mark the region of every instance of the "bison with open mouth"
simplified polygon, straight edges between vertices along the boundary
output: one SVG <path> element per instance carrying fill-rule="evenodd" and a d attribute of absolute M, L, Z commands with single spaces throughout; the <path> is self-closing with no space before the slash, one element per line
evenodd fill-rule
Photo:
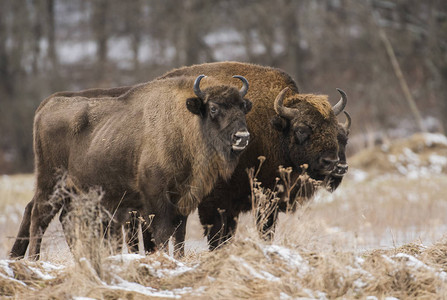
<path fill-rule="evenodd" d="M 241 90 L 230 84 L 226 85 L 201 75 L 197 77 L 179 77 L 151 82 L 120 90 L 121 94 L 112 96 L 84 93 L 57 93 L 44 100 L 35 113 L 34 126 L 34 144 L 36 179 L 36 190 L 32 201 L 27 205 L 17 238 L 10 255 L 15 258 L 24 257 L 28 245 L 30 258 L 39 258 L 42 237 L 50 222 L 61 208 L 61 222 L 70 210 L 70 198 L 50 203 L 49 199 L 57 183 L 56 169 L 64 169 L 75 190 L 85 190 L 95 186 L 101 186 L 105 193 L 101 204 L 113 215 L 116 221 L 110 229 L 112 235 L 119 236 L 128 211 L 139 211 L 144 218 L 154 214 L 150 229 L 144 232 L 145 248 L 149 250 L 164 243 L 174 232 L 180 221 L 198 207 L 199 203 L 210 192 L 219 178 L 226 180 L 232 175 L 241 153 L 249 144 L 250 135 L 247 130 L 246 115 L 251 109 L 251 103 L 245 96 L 248 90 L 248 82 L 243 76 L 232 76 L 243 82 Z"/>

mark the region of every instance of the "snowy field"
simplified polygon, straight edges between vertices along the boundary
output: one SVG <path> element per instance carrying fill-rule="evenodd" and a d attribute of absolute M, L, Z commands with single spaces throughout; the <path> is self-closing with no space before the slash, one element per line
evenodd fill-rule
<path fill-rule="evenodd" d="M 0 176 L 0 191 L 0 295 L 16 298 L 36 297 L 62 299 L 147 298 L 228 299 L 232 298 L 293 299 L 301 297 L 312 299 L 355 298 L 368 299 L 430 299 L 447 297 L 447 241 L 445 237 L 447 226 L 447 201 L 445 194 L 447 183 L 447 138 L 441 135 L 421 134 L 360 152 L 349 159 L 350 170 L 339 189 L 333 194 L 323 191 L 294 214 L 282 214 L 273 243 L 259 240 L 250 214 L 241 216 L 237 235 L 232 243 L 214 252 L 208 252 L 196 214 L 189 217 L 187 231 L 186 256 L 175 260 L 171 255 L 159 252 L 151 255 L 131 254 L 106 255 L 97 260 L 90 260 L 78 254 L 74 257 L 69 251 L 57 220 L 53 221 L 43 240 L 42 260 L 37 262 L 8 260 L 8 253 L 18 229 L 26 203 L 32 198 L 33 175 Z"/>

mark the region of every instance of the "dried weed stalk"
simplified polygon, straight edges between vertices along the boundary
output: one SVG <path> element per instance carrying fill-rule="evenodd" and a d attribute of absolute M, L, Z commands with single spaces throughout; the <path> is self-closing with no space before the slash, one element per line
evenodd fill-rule
<path fill-rule="evenodd" d="M 252 208 L 257 230 L 264 240 L 272 240 L 276 226 L 278 214 L 279 211 L 288 213 L 293 212 L 300 206 L 309 201 L 314 194 L 316 189 L 322 182 L 310 178 L 306 173 L 308 166 L 305 164 L 301 166 L 301 174 L 293 176 L 291 167 L 285 168 L 279 165 L 279 173 L 280 177 L 277 177 L 273 189 L 263 187 L 261 183 L 257 178 L 265 158 L 264 156 L 258 157 L 260 163 L 255 173 L 254 167 L 247 170 L 249 178 L 251 189 Z"/>
<path fill-rule="evenodd" d="M 118 249 L 121 242 L 113 239 L 110 235 L 110 228 L 113 221 L 113 216 L 100 204 L 104 196 L 104 191 L 100 188 L 90 188 L 88 192 L 84 192 L 76 187 L 68 176 L 66 172 L 61 174 L 50 202 L 55 203 L 63 203 L 62 210 L 62 225 L 67 242 L 75 259 L 75 263 L 82 269 L 91 274 L 91 270 L 88 270 L 84 267 L 89 264 L 101 279 L 103 276 L 103 258 L 113 254 Z"/>

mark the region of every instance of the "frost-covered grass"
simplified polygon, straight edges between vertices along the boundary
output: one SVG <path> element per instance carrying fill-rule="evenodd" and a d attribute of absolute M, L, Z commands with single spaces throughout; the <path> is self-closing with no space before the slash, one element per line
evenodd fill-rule
<path fill-rule="evenodd" d="M 237 234 L 232 243 L 214 252 L 208 252 L 202 236 L 202 230 L 196 214 L 189 218 L 187 230 L 186 256 L 178 260 L 162 252 L 149 255 L 126 254 L 104 255 L 98 260 L 82 251 L 72 256 L 66 245 L 57 220 L 53 222 L 53 229 L 44 238 L 42 260 L 38 262 L 7 260 L 7 253 L 14 239 L 7 238 L 16 234 L 23 209 L 32 196 L 33 179 L 32 175 L 0 177 L 0 237 L 2 244 L 0 255 L 0 296 L 19 298 L 89 299 L 120 298 L 145 299 L 149 297 L 160 298 L 209 299 L 295 299 L 301 297 L 315 299 L 351 298 L 368 299 L 442 299 L 447 297 L 447 201 L 444 188 L 447 184 L 444 148 L 438 148 L 446 142 L 439 136 L 423 136 L 408 143 L 394 144 L 384 148 L 380 154 L 381 164 L 374 157 L 374 167 L 351 163 L 351 169 L 339 189 L 333 194 L 323 191 L 293 214 L 281 214 L 275 237 L 271 243 L 259 239 L 251 214 L 241 216 Z M 398 170 L 398 162 L 407 167 L 412 164 L 419 176 L 410 176 Z M 397 160 L 388 159 L 393 154 Z M 381 173 L 375 167 L 382 167 Z"/>
<path fill-rule="evenodd" d="M 389 250 L 378 249 L 373 251 L 358 253 L 350 251 L 336 250 L 329 246 L 323 251 L 310 251 L 303 246 L 289 244 L 271 245 L 252 238 L 246 237 L 214 252 L 191 256 L 180 261 L 160 252 L 150 255 L 122 254 L 104 259 L 103 273 L 100 278 L 87 259 L 81 258 L 75 266 L 70 267 L 44 262 L 0 260 L 0 292 L 3 296 L 63 299 L 71 298 L 78 299 L 92 298 L 97 299 L 144 299 L 148 297 L 198 299 L 295 299 L 301 297 L 313 299 L 355 298 L 364 299 L 425 299 L 442 299 L 447 296 L 447 248 L 445 240 L 429 247 L 419 244 L 408 244 L 398 248 Z"/>

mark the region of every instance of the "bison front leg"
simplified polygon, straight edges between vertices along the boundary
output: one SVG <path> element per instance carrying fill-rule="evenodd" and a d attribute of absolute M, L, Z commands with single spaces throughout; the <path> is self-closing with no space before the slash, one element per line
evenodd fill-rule
<path fill-rule="evenodd" d="M 205 231 L 207 238 L 210 250 L 214 250 L 232 238 L 236 230 L 237 226 L 237 216 L 228 210 L 219 208 L 212 203 L 207 201 L 203 201 L 199 207 L 199 215 L 200 221 Z"/>
<path fill-rule="evenodd" d="M 34 202 L 32 199 L 27 205 L 25 209 L 22 221 L 16 239 L 12 248 L 10 252 L 10 257 L 14 259 L 19 259 L 24 257 L 27 248 L 29 244 L 30 231 L 31 215 L 32 210 Z"/>
<path fill-rule="evenodd" d="M 177 217 L 176 224 L 176 229 L 174 235 L 174 256 L 179 258 L 184 256 L 185 250 L 185 238 L 186 232 L 187 216 L 182 215 Z"/>
<path fill-rule="evenodd" d="M 267 215 L 264 211 L 263 213 L 259 211 L 256 212 L 256 223 L 258 232 L 261 238 L 267 241 L 271 241 L 273 239 L 276 227 L 278 214 L 278 209 L 277 207 L 272 211 L 270 211 Z"/>
<path fill-rule="evenodd" d="M 140 217 L 137 212 L 138 211 L 131 211 L 130 214 L 129 220 L 126 222 L 125 227 L 126 237 L 126 241 L 128 248 L 131 253 L 138 253 L 138 234 L 141 221 L 140 222 Z"/>
<path fill-rule="evenodd" d="M 150 214 L 150 216 L 143 217 L 144 221 L 142 224 L 142 233 L 143 239 L 144 249 L 146 253 L 152 253 L 156 251 L 157 249 L 156 244 L 155 244 L 151 230 L 151 224 L 154 216 Z"/>
<path fill-rule="evenodd" d="M 178 214 L 175 207 L 170 203 L 165 203 L 156 210 L 152 210 L 153 214 L 152 224 L 150 226 L 150 230 L 153 235 L 154 242 L 157 249 L 167 251 L 168 249 L 170 237 L 174 234 L 177 224 L 177 218 Z"/>

